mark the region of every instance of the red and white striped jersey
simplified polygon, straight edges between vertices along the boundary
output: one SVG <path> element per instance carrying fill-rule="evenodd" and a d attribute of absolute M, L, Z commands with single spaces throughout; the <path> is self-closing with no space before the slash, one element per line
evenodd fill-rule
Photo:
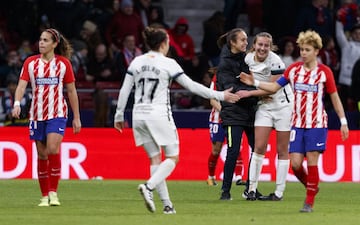
<path fill-rule="evenodd" d="M 68 111 L 68 107 L 63 94 L 64 83 L 70 83 L 75 81 L 75 79 L 70 61 L 63 56 L 57 55 L 49 62 L 45 62 L 41 59 L 41 55 L 35 55 L 27 58 L 24 63 L 20 75 L 20 79 L 24 80 L 31 83 L 33 97 L 29 114 L 30 116 L 29 120 L 42 121 L 60 117 L 67 117 Z"/>
<path fill-rule="evenodd" d="M 209 116 L 209 122 L 216 123 L 220 123 L 220 121 L 221 123 L 220 112 L 213 107 L 212 108 L 212 109 Z M 216 90 L 216 75 L 214 75 L 211 82 L 210 87 L 210 89 Z"/>
<path fill-rule="evenodd" d="M 303 62 L 297 62 L 288 67 L 284 74 L 284 78 L 290 82 L 294 92 L 294 106 L 292 122 L 292 126 L 299 128 L 326 128 L 328 120 L 323 100 L 325 93 L 331 94 L 337 91 L 333 74 L 330 68 L 323 64 L 320 64 L 311 71 L 306 71 L 303 66 Z"/>

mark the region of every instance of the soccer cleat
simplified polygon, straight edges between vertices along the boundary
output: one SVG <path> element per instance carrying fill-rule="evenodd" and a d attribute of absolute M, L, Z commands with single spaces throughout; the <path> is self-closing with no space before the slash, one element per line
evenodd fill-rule
<path fill-rule="evenodd" d="M 248 193 L 248 188 L 246 188 L 242 194 L 242 197 L 245 199 L 247 199 Z M 263 196 L 256 188 L 256 192 L 255 195 L 257 199 L 261 198 Z"/>
<path fill-rule="evenodd" d="M 62 205 L 60 203 L 56 192 L 51 192 L 53 191 L 49 192 L 49 205 L 52 206 L 58 206 Z"/>
<path fill-rule="evenodd" d="M 163 213 L 166 214 L 176 214 L 176 211 L 173 205 L 171 208 L 170 206 L 165 206 L 163 210 Z"/>
<path fill-rule="evenodd" d="M 153 194 L 152 190 L 149 189 L 146 185 L 147 184 L 140 184 L 138 187 L 138 189 L 140 192 L 145 202 L 145 205 L 150 212 L 155 212 L 156 208 L 155 209 L 155 204 L 153 200 Z"/>
<path fill-rule="evenodd" d="M 207 182 L 208 186 L 217 186 L 217 181 L 216 183 L 215 178 L 208 178 Z"/>
<path fill-rule="evenodd" d="M 312 206 L 309 204 L 304 203 L 304 205 L 302 209 L 300 209 L 300 212 L 305 213 L 309 213 L 313 212 Z"/>
<path fill-rule="evenodd" d="M 231 195 L 229 192 L 224 192 L 224 190 L 221 194 L 220 200 L 232 200 Z"/>
<path fill-rule="evenodd" d="M 242 197 L 245 199 L 247 199 L 248 193 L 248 189 L 245 189 L 243 193 L 242 192 Z"/>
<path fill-rule="evenodd" d="M 276 195 L 275 193 L 271 193 L 267 196 L 262 196 L 258 198 L 258 200 L 267 201 L 280 201 L 284 198 L 280 197 L 276 196 Z"/>
<path fill-rule="evenodd" d="M 258 199 L 263 196 L 258 190 L 257 188 L 256 191 L 255 195 L 257 199 Z"/>
<path fill-rule="evenodd" d="M 243 179 L 239 179 L 236 181 L 236 185 L 246 185 L 246 181 L 241 180 Z"/>
<path fill-rule="evenodd" d="M 246 200 L 251 201 L 255 201 L 257 199 L 256 194 L 254 191 L 250 191 L 247 196 Z"/>
<path fill-rule="evenodd" d="M 39 202 L 38 206 L 43 207 L 49 206 L 49 197 L 47 196 L 43 196 L 40 200 L 40 204 Z"/>

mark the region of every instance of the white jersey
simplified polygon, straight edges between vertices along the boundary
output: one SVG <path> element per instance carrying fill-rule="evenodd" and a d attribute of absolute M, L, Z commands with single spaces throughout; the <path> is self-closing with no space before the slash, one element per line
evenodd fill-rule
<path fill-rule="evenodd" d="M 130 64 L 122 87 L 119 94 L 117 109 L 115 116 L 115 122 L 124 121 L 123 115 L 128 97 L 134 84 L 135 84 L 135 94 L 133 112 L 133 120 L 160 120 L 164 119 L 172 120 L 172 116 L 170 104 L 170 94 L 169 87 L 172 81 L 175 80 L 185 88 L 198 95 L 205 98 L 214 98 L 218 100 L 224 100 L 224 93 L 212 90 L 198 83 L 191 80 L 184 72 L 178 63 L 173 59 L 169 58 L 158 52 L 151 51 L 143 55 L 136 57 Z"/>
<path fill-rule="evenodd" d="M 251 52 L 246 55 L 245 61 L 253 75 L 256 80 L 263 81 L 270 81 L 272 75 L 282 75 L 286 69 L 285 65 L 281 59 L 278 55 L 271 51 L 270 51 L 268 56 L 263 62 L 259 62 L 255 61 L 255 52 Z M 286 86 L 278 90 L 275 94 L 271 95 L 272 99 L 271 101 L 265 101 L 267 102 L 259 101 L 260 107 L 267 109 L 277 109 L 282 106 L 286 103 L 293 103 L 293 93 L 291 89 L 290 85 L 286 85 Z"/>

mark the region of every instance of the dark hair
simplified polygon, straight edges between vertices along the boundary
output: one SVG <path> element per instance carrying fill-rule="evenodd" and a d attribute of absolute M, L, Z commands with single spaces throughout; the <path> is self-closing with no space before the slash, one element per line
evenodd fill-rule
<path fill-rule="evenodd" d="M 296 43 L 296 38 L 292 36 L 283 36 L 279 41 L 277 47 L 278 45 L 278 49 L 277 52 L 281 55 L 283 55 L 284 54 L 287 43 L 292 43 L 294 50 L 291 55 L 294 59 L 299 57 L 299 48 Z"/>
<path fill-rule="evenodd" d="M 159 50 L 161 43 L 167 39 L 167 34 L 165 30 L 161 28 L 147 27 L 146 27 L 143 33 L 144 35 L 146 45 L 152 50 Z"/>
<path fill-rule="evenodd" d="M 46 32 L 50 33 L 53 41 L 58 43 L 58 44 L 54 51 L 55 53 L 56 54 L 61 55 L 69 59 L 70 59 L 73 52 L 73 49 L 68 40 L 57 30 L 53 28 L 50 28 L 43 31 Z"/>
<path fill-rule="evenodd" d="M 236 42 L 237 34 L 240 32 L 244 32 L 245 34 L 245 30 L 241 28 L 235 28 L 220 36 L 218 40 L 217 39 L 217 44 L 219 48 L 222 48 L 226 43 L 230 48 L 230 42 L 232 41 Z"/>

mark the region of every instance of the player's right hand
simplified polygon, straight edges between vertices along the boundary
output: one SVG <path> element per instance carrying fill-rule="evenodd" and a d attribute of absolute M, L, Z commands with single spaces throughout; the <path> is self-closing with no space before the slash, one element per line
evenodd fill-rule
<path fill-rule="evenodd" d="M 120 132 L 121 134 L 122 132 L 122 131 L 125 126 L 125 122 L 124 121 L 120 121 L 118 122 L 114 122 L 114 128 Z"/>
<path fill-rule="evenodd" d="M 240 95 L 239 97 L 238 95 L 231 92 L 233 88 L 232 87 L 230 88 L 225 90 L 224 93 L 224 101 L 231 103 L 235 103 L 236 102 L 240 99 Z"/>
<path fill-rule="evenodd" d="M 248 74 L 244 72 L 241 72 L 239 76 L 241 82 L 242 82 L 250 86 L 253 86 L 254 84 L 254 76 L 253 78 L 252 74 Z"/>

